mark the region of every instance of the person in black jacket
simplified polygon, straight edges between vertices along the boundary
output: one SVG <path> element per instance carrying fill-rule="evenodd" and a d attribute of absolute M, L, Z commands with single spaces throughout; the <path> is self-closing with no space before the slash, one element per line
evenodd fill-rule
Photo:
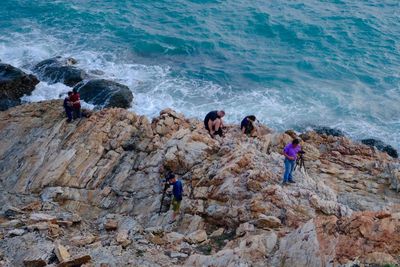
<path fill-rule="evenodd" d="M 73 93 L 74 92 L 70 91 L 69 90 L 68 95 L 64 100 L 63 104 L 67 118 L 67 122 L 71 122 L 72 120 L 73 114 L 72 103 L 70 99 L 70 97 Z"/>
<path fill-rule="evenodd" d="M 241 123 L 241 129 L 242 133 L 248 136 L 253 137 L 257 136 L 257 126 L 255 125 L 256 119 L 257 118 L 253 115 L 249 115 L 244 118 Z"/>
<path fill-rule="evenodd" d="M 206 128 L 213 139 L 215 135 L 219 135 L 221 137 L 223 136 L 223 132 L 222 129 L 223 125 L 223 121 L 222 119 L 226 113 L 222 110 L 218 111 L 216 110 L 208 113 L 205 118 L 204 121 L 205 128 Z"/>

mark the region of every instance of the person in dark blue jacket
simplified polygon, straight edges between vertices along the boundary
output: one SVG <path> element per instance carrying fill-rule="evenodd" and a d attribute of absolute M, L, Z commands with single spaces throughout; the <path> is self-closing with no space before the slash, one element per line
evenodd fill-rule
<path fill-rule="evenodd" d="M 170 223 L 174 223 L 176 220 L 176 218 L 179 213 L 181 203 L 183 196 L 183 186 L 181 181 L 177 179 L 176 175 L 171 173 L 168 178 L 168 183 L 173 186 L 173 191 L 172 189 L 173 197 L 172 201 L 171 203 L 173 211 L 172 219 L 171 219 Z"/>
<path fill-rule="evenodd" d="M 255 125 L 256 117 L 253 115 L 249 115 L 244 118 L 241 123 L 241 129 L 242 133 L 248 136 L 254 137 L 257 136 L 257 126 Z"/>
<path fill-rule="evenodd" d="M 67 118 L 67 122 L 71 122 L 73 117 L 72 115 L 73 111 L 72 107 L 72 103 L 70 99 L 70 98 L 73 93 L 74 92 L 70 91 L 69 90 L 68 95 L 64 100 L 64 102 L 63 104 Z"/>

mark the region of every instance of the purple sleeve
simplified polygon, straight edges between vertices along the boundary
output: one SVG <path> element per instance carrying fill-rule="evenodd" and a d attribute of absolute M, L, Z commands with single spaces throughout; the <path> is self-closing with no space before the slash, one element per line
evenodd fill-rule
<path fill-rule="evenodd" d="M 287 144 L 283 150 L 285 154 L 286 153 L 287 155 L 289 148 L 290 144 L 289 144 L 288 145 Z"/>

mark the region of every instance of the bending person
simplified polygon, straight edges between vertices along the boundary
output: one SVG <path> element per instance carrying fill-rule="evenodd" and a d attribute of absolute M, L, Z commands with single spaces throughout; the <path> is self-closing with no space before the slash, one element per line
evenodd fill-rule
<path fill-rule="evenodd" d="M 257 136 L 257 126 L 255 125 L 256 117 L 253 115 L 249 115 L 244 118 L 241 123 L 241 129 L 242 133 L 248 136 L 254 137 Z"/>
<path fill-rule="evenodd" d="M 215 135 L 218 135 L 222 137 L 223 135 L 222 126 L 223 128 L 223 121 L 222 119 L 226 113 L 222 110 L 218 111 L 212 111 L 207 114 L 204 120 L 204 123 L 205 127 L 213 139 Z"/>

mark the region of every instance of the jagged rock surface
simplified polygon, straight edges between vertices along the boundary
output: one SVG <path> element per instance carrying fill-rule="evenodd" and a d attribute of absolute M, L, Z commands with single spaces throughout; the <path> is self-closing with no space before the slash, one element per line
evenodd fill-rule
<path fill-rule="evenodd" d="M 36 85 L 40 82 L 34 75 L 28 74 L 19 69 L 8 64 L 0 63 L 0 111 L 3 111 L 11 107 L 19 105 L 21 102 L 20 98 L 26 94 L 30 94 L 34 89 Z"/>
<path fill-rule="evenodd" d="M 106 109 L 93 113 L 90 118 L 69 124 L 64 120 L 61 101 L 48 101 L 16 107 L 0 113 L 0 199 L 2 204 L 0 222 L 0 265 L 19 266 L 32 261 L 56 265 L 59 261 L 53 249 L 62 245 L 73 260 L 91 261 L 84 266 L 173 266 L 343 266 L 399 263 L 400 195 L 400 172 L 398 160 L 364 145 L 353 142 L 344 137 L 328 136 L 310 132 L 303 135 L 307 172 L 297 170 L 295 174 L 296 184 L 284 187 L 280 185 L 282 174 L 282 147 L 292 139 L 289 135 L 263 129 L 263 135 L 256 139 L 243 138 L 236 126 L 229 126 L 225 139 L 212 140 L 198 120 L 188 119 L 168 108 L 150 122 L 147 118 L 119 108 Z M 177 172 L 184 182 L 184 197 L 181 216 L 177 223 L 168 224 L 171 212 L 158 214 L 162 191 L 160 165 Z"/>
<path fill-rule="evenodd" d="M 72 58 L 55 57 L 40 62 L 34 66 L 33 71 L 38 74 L 40 79 L 49 83 L 55 83 L 59 82 L 63 83 L 68 86 L 73 86 L 86 78 L 87 74 L 82 70 L 73 65 L 76 64 L 76 60 Z"/>
<path fill-rule="evenodd" d="M 92 80 L 80 82 L 73 88 L 78 90 L 82 99 L 89 103 L 90 103 L 99 107 L 110 108 L 110 107 L 129 108 L 133 99 L 133 95 L 129 88 L 129 87 L 116 82 L 103 79 L 92 79 Z"/>

